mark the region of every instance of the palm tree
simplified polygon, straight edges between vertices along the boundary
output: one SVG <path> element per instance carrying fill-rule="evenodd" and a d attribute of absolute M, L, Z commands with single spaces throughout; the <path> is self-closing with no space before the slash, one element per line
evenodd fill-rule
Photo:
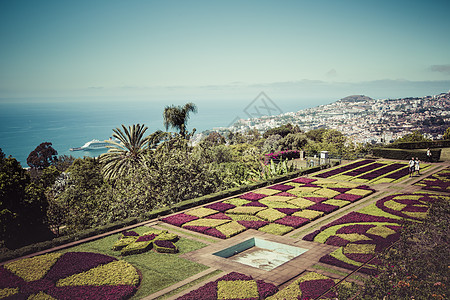
<path fill-rule="evenodd" d="M 128 129 L 122 124 L 123 132 L 120 128 L 113 129 L 114 132 L 113 137 L 119 141 L 112 140 L 106 141 L 110 144 L 108 152 L 101 155 L 100 157 L 100 161 L 103 165 L 102 170 L 103 174 L 106 179 L 115 179 L 119 176 L 125 174 L 129 169 L 134 168 L 142 163 L 143 157 L 147 149 L 143 147 L 148 143 L 148 137 L 144 137 L 144 133 L 149 128 L 143 125 L 138 124 L 127 127 Z"/>
<path fill-rule="evenodd" d="M 169 127 L 176 128 L 179 132 L 182 137 L 185 138 L 187 137 L 187 131 L 186 127 L 190 112 L 197 113 L 197 106 L 191 102 L 186 104 L 182 107 L 183 106 L 176 106 L 172 105 L 170 106 L 166 106 L 163 113 L 164 123 L 167 131 Z"/>

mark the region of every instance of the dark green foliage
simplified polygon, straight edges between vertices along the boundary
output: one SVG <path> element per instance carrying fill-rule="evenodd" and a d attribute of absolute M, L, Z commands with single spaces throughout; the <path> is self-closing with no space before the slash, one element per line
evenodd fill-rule
<path fill-rule="evenodd" d="M 409 134 L 407 134 L 400 138 L 396 139 L 393 143 L 394 144 L 399 143 L 403 143 L 408 142 L 406 143 L 415 142 L 425 142 L 432 141 L 429 139 L 424 137 L 422 133 L 419 131 L 417 130 Z"/>
<path fill-rule="evenodd" d="M 375 157 L 379 157 L 386 158 L 401 160 L 409 160 L 413 157 L 418 157 L 422 161 L 427 161 L 428 159 L 426 155 L 426 150 L 413 150 L 403 149 L 383 148 L 372 148 L 372 152 Z M 441 153 L 441 149 L 431 149 L 432 156 L 434 161 L 438 161 L 440 157 Z"/>
<path fill-rule="evenodd" d="M 48 229 L 45 225 L 45 219 L 47 206 L 47 202 L 44 194 L 45 190 L 42 186 L 30 181 L 30 177 L 15 158 L 10 157 L 6 158 L 0 148 L 0 240 L 4 241 L 8 248 L 15 248 L 47 238 L 51 235 Z"/>
<path fill-rule="evenodd" d="M 288 135 L 288 134 L 297 133 L 301 132 L 301 131 L 298 126 L 299 125 L 293 126 L 293 125 L 289 123 L 290 124 L 283 125 L 279 127 L 273 128 L 266 131 L 263 135 L 264 138 L 267 138 L 272 135 L 279 135 L 282 137 L 284 137 Z"/>
<path fill-rule="evenodd" d="M 27 164 L 32 168 L 38 169 L 42 169 L 52 165 L 56 164 L 57 160 L 57 151 L 51 147 L 53 143 L 45 142 L 36 147 L 29 155 L 27 159 Z"/>
<path fill-rule="evenodd" d="M 170 106 L 166 106 L 163 113 L 164 123 L 164 127 L 165 125 L 167 131 L 170 126 L 178 130 L 182 138 L 188 138 L 189 136 L 187 128 L 187 123 L 189 119 L 190 112 L 197 113 L 197 106 L 193 103 L 188 103 L 183 106 L 176 106 L 172 105 Z"/>

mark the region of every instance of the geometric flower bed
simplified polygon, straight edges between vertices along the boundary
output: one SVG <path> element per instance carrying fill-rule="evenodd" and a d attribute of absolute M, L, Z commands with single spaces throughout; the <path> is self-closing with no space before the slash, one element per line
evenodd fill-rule
<path fill-rule="evenodd" d="M 135 268 L 127 262 L 102 254 L 85 252 L 69 252 L 64 254 L 60 253 L 51 253 L 15 261 L 0 267 L 0 298 L 19 299 L 123 299 L 131 297 L 135 292 L 139 282 L 139 276 Z"/>
<path fill-rule="evenodd" d="M 315 299 L 330 288 L 334 286 L 339 280 L 335 280 L 321 274 L 313 272 L 308 272 L 303 274 L 297 279 L 288 286 L 272 296 L 267 298 L 266 300 L 291 299 Z M 336 291 L 330 291 L 320 299 L 336 299 Z M 346 285 L 346 282 L 341 283 Z"/>
<path fill-rule="evenodd" d="M 358 200 L 359 200 L 375 191 L 367 186 L 353 183 L 339 183 L 330 180 L 305 178 L 301 177 L 282 184 L 277 184 L 250 192 L 237 197 L 207 205 L 164 218 L 163 221 L 183 228 L 219 238 L 225 239 L 240 233 L 248 229 L 254 229 L 264 232 L 279 235 L 283 235 L 313 220 Z"/>
<path fill-rule="evenodd" d="M 398 182 L 407 178 L 409 174 L 408 164 L 403 162 L 377 161 L 376 160 L 364 159 L 339 167 L 319 173 L 315 177 L 349 181 L 353 182 L 377 184 L 379 183 Z M 431 164 L 421 164 L 421 170 L 427 169 Z"/>
<path fill-rule="evenodd" d="M 118 241 L 113 245 L 112 250 L 121 251 L 121 256 L 128 255 L 137 254 L 145 252 L 153 248 L 158 252 L 163 253 L 176 253 L 178 250 L 174 242 L 178 241 L 178 235 L 171 233 L 170 234 L 167 230 L 149 229 L 149 231 L 140 236 L 135 231 L 122 232 L 120 236 Z"/>
<path fill-rule="evenodd" d="M 443 192 L 450 192 L 450 168 L 446 168 L 432 175 L 427 177 L 415 184 L 415 185 L 422 186 L 422 189 Z"/>
<path fill-rule="evenodd" d="M 424 219 L 429 208 L 428 204 L 433 202 L 441 196 L 428 193 L 418 192 L 417 193 L 399 194 L 391 195 L 377 201 L 377 202 L 355 212 L 352 212 L 336 220 L 305 236 L 304 240 L 324 243 L 340 247 L 336 250 L 320 259 L 321 262 L 352 270 L 356 269 L 364 263 L 373 258 L 376 253 L 381 251 L 390 245 L 398 239 L 402 221 L 419 221 Z M 369 274 L 376 274 L 376 266 L 379 262 L 375 259 L 359 271 Z"/>
<path fill-rule="evenodd" d="M 259 280 L 255 280 L 250 276 L 234 272 L 232 272 L 214 281 L 210 282 L 205 285 L 176 299 L 179 300 L 188 300 L 211 299 L 264 299 L 276 293 L 278 289 L 275 285 Z"/>

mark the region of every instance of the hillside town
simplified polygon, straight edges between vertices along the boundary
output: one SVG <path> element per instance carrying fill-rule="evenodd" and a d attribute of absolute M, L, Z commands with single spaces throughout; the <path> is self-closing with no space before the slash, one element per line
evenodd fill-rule
<path fill-rule="evenodd" d="M 253 128 L 263 133 L 268 129 L 289 123 L 299 126 L 301 130 L 306 131 L 319 128 L 327 128 L 339 130 L 347 136 L 355 143 L 375 143 L 392 141 L 414 131 L 419 130 L 427 137 L 433 139 L 440 139 L 446 128 L 450 126 L 450 91 L 438 95 L 422 97 L 394 99 L 382 99 L 376 100 L 366 96 L 360 95 L 349 96 L 333 103 L 303 110 L 281 114 L 276 116 L 265 116 L 257 118 L 239 120 L 230 127 L 213 129 L 224 135 L 229 131 L 245 133 Z"/>

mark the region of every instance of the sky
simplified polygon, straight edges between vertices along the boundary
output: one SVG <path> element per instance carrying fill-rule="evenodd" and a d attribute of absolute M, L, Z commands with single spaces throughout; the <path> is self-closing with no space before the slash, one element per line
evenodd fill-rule
<path fill-rule="evenodd" d="M 394 97 L 421 96 L 450 91 L 450 17 L 450 1 L 355 1 L 351 0 L 241 1 L 126 1 L 108 0 L 46 1 L 0 0 L 0 100 L 30 98 L 40 101 L 44 99 L 111 99 L 123 97 L 140 97 L 148 99 L 252 99 L 262 90 L 273 97 L 295 99 L 334 97 L 338 99 L 351 94 L 364 94 L 374 97 Z"/>

